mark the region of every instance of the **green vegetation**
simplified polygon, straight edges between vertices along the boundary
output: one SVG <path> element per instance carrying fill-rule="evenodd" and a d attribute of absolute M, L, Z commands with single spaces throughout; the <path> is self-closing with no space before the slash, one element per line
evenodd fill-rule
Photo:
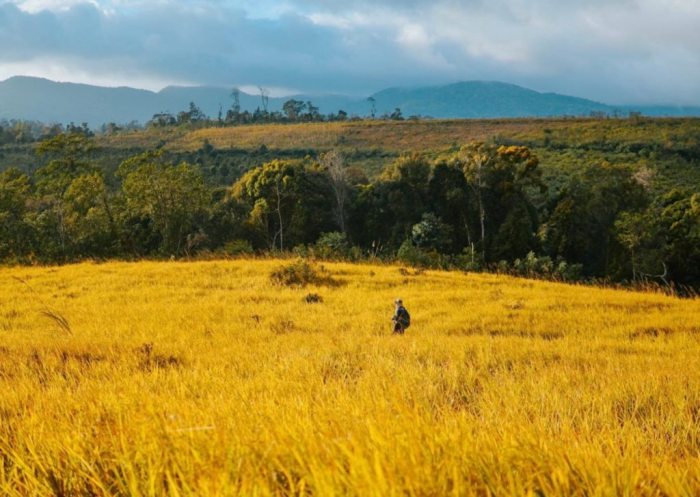
<path fill-rule="evenodd" d="M 700 192 L 700 119 L 648 119 L 636 117 L 628 119 L 488 120 L 478 121 L 359 121 L 256 125 L 204 128 L 191 119 L 178 126 L 152 126 L 145 130 L 108 130 L 95 136 L 86 128 L 34 130 L 37 144 L 18 141 L 0 147 L 0 258 L 12 262 L 62 262 L 85 258 L 193 256 L 205 252 L 233 255 L 264 251 L 287 252 L 332 259 L 398 258 L 412 265 L 498 271 L 560 279 L 603 279 L 622 282 L 652 282 L 670 285 L 700 287 Z M 288 120 L 302 120 L 306 106 L 299 102 L 285 110 Z"/>

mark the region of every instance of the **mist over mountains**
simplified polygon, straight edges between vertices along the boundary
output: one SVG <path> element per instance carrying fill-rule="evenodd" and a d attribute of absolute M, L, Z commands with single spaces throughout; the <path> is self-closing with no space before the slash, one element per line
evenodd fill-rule
<path fill-rule="evenodd" d="M 16 76 L 0 83 L 0 119 L 35 120 L 50 123 L 88 123 L 92 128 L 111 122 L 120 124 L 135 121 L 145 124 L 155 113 L 168 112 L 174 114 L 186 109 L 192 101 L 209 116 L 214 118 L 221 112 L 224 116 L 233 103 L 231 88 L 209 87 L 167 87 L 158 92 L 125 87 L 113 88 L 71 83 L 61 83 L 39 78 Z M 648 106 L 615 106 L 586 99 L 552 93 L 542 93 L 518 86 L 499 82 L 468 81 L 447 85 L 416 88 L 388 88 L 372 95 L 377 116 L 400 109 L 405 117 L 416 116 L 439 118 L 493 118 L 587 116 L 592 113 L 625 114 L 634 111 L 650 116 L 700 116 L 700 107 Z M 278 98 L 269 97 L 268 110 L 277 112 L 289 98 L 313 102 L 323 114 L 335 113 L 342 109 L 351 116 L 368 116 L 373 106 L 367 99 L 340 95 L 297 95 Z M 262 106 L 261 96 L 240 92 L 240 109 L 252 111 Z"/>

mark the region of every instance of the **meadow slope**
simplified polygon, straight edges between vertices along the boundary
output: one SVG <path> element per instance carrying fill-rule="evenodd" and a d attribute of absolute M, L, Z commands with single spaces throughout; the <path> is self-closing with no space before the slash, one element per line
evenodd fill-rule
<path fill-rule="evenodd" d="M 392 266 L 325 264 L 339 285 L 290 289 L 273 285 L 268 275 L 284 261 L 243 260 L 214 262 L 83 263 L 64 267 L 0 268 L 0 494 L 9 496 L 304 495 L 412 496 L 443 495 L 700 495 L 700 302 L 659 295 L 539 282 L 492 275 L 408 271 Z M 390 336 L 391 301 L 401 295 L 413 316 L 413 325 L 404 337 Z M 307 304 L 303 296 L 318 292 L 324 302 Z"/>
<path fill-rule="evenodd" d="M 344 151 L 361 150 L 381 150 L 394 153 L 436 151 L 447 149 L 473 141 L 486 141 L 494 138 L 530 144 L 552 146 L 556 149 L 580 147 L 595 148 L 608 143 L 622 147 L 693 147 L 697 146 L 700 118 L 643 118 L 636 121 L 625 119 L 555 118 L 543 119 L 475 119 L 396 121 L 362 121 L 286 124 L 259 124 L 228 127 L 212 127 L 190 130 L 183 128 L 152 128 L 145 131 L 124 132 L 100 137 L 98 144 L 107 148 L 130 149 L 163 147 L 172 151 L 196 151 L 207 142 L 217 149 L 255 150 L 263 146 L 273 150 L 321 150 L 339 149 Z"/>

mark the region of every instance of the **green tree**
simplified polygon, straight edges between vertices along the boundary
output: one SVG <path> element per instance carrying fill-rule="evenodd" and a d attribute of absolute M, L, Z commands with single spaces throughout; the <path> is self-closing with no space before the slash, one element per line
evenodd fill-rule
<path fill-rule="evenodd" d="M 428 189 L 431 170 L 430 162 L 421 154 L 411 154 L 399 158 L 386 167 L 376 182 L 360 188 L 353 210 L 353 228 L 352 239 L 366 246 L 379 243 L 391 250 L 396 250 L 402 242 L 411 236 L 412 226 L 420 221 L 423 213 L 426 212 L 429 201 Z"/>
<path fill-rule="evenodd" d="M 466 247 L 471 251 L 476 241 L 476 231 L 472 228 L 477 225 L 478 215 L 473 197 L 462 170 L 458 165 L 441 160 L 440 159 L 433 166 L 429 183 L 429 201 L 430 209 L 445 223 L 451 228 L 452 236 L 452 246 L 447 248 L 450 252 L 459 253 Z"/>
<path fill-rule="evenodd" d="M 547 251 L 554 259 L 561 258 L 571 263 L 583 264 L 584 274 L 589 276 L 623 278 L 631 275 L 632 269 L 629 263 L 629 254 L 616 235 L 616 223 L 624 213 L 642 212 L 648 203 L 648 198 L 644 187 L 634 177 L 633 171 L 628 168 L 603 163 L 586 169 L 582 174 L 573 178 L 557 197 L 551 207 L 551 215 L 540 231 L 542 241 Z M 634 243 L 630 238 L 627 242 L 629 246 Z"/>
<path fill-rule="evenodd" d="M 10 168 L 0 173 L 0 259 L 5 259 L 11 257 L 20 257 L 28 254 L 31 248 L 32 232 L 31 227 L 26 223 L 25 218 L 32 193 L 32 187 L 28 176 L 15 168 Z"/>
<path fill-rule="evenodd" d="M 40 252 L 43 257 L 53 260 L 70 258 L 80 255 L 74 239 L 75 231 L 70 214 L 70 200 L 67 195 L 73 183 L 83 177 L 103 174 L 91 159 L 93 144 L 87 132 L 75 131 L 69 133 L 63 133 L 39 143 L 36 150 L 38 155 L 49 159 L 47 163 L 38 169 L 35 176 L 37 194 L 38 198 L 34 209 L 27 215 L 27 220 L 35 229 Z"/>
<path fill-rule="evenodd" d="M 429 212 L 422 215 L 421 221 L 412 227 L 411 238 L 414 245 L 420 249 L 442 253 L 451 245 L 451 228 L 440 220 L 435 214 Z"/>
<path fill-rule="evenodd" d="M 320 168 L 314 168 L 304 161 L 288 161 L 274 160 L 246 173 L 233 187 L 233 195 L 249 205 L 250 211 L 248 223 L 255 233 L 261 235 L 270 250 L 284 250 L 300 243 L 311 243 L 316 240 L 321 232 L 331 231 L 332 225 L 331 214 L 332 210 L 331 193 L 327 175 Z"/>
<path fill-rule="evenodd" d="M 513 258 L 523 256 L 533 248 L 538 221 L 536 210 L 528 193 L 528 189 L 536 188 L 543 189 L 538 157 L 528 148 L 520 146 L 500 146 L 477 142 L 462 147 L 452 158 L 452 163 L 461 168 L 474 201 L 479 225 L 476 230 L 483 258 L 487 261 Z"/>
<path fill-rule="evenodd" d="M 341 232 L 347 234 L 346 221 L 346 217 L 347 205 L 350 199 L 352 192 L 352 187 L 349 180 L 349 173 L 345 165 L 342 154 L 338 150 L 333 150 L 321 156 L 321 164 L 327 173 L 330 181 L 330 185 L 335 199 L 334 214 L 336 221 Z"/>
<path fill-rule="evenodd" d="M 698 286 L 700 282 L 700 193 L 682 193 L 677 190 L 669 193 L 662 200 L 662 207 L 659 218 L 665 239 L 664 248 L 664 259 L 667 265 L 671 278 L 678 283 Z"/>
<path fill-rule="evenodd" d="M 112 199 L 101 173 L 84 174 L 73 180 L 64 195 L 65 219 L 72 245 L 76 255 L 93 255 L 106 256 L 113 255 L 117 250 L 118 243 L 117 236 L 117 228 L 113 213 Z"/>
<path fill-rule="evenodd" d="M 211 200 L 211 194 L 198 170 L 193 166 L 184 162 L 177 165 L 171 164 L 164 159 L 162 152 L 147 152 L 127 160 L 119 166 L 118 174 L 122 179 L 122 187 L 126 214 L 151 220 L 153 228 L 160 236 L 162 253 L 180 254 L 184 251 L 187 237 L 198 231 L 198 224 L 204 223 Z"/>
<path fill-rule="evenodd" d="M 92 140 L 82 133 L 63 133 L 43 141 L 38 144 L 36 151 L 39 156 L 48 158 L 49 162 L 38 170 L 36 174 L 36 182 L 39 193 L 54 195 L 59 197 L 63 195 L 73 180 L 82 175 L 98 172 L 99 168 L 89 160 L 94 147 Z"/>
<path fill-rule="evenodd" d="M 303 112 L 307 105 L 302 101 L 297 100 L 293 99 L 288 99 L 283 105 L 282 109 L 289 121 L 295 122 L 299 120 Z"/>

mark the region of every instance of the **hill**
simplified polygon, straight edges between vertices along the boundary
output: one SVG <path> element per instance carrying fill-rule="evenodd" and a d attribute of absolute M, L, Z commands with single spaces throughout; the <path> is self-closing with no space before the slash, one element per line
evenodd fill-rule
<path fill-rule="evenodd" d="M 491 275 L 407 271 L 394 266 L 324 264 L 334 286 L 276 287 L 268 277 L 284 260 L 80 264 L 66 267 L 0 268 L 0 387 L 0 492 L 4 495 L 393 495 L 691 495 L 700 493 L 700 468 L 697 464 L 700 399 L 700 302 L 652 294 L 530 281 Z M 411 312 L 413 324 L 404 337 L 390 336 L 391 301 L 400 294 Z M 319 294 L 321 302 L 307 303 L 307 294 Z"/>
<path fill-rule="evenodd" d="M 611 106 L 589 100 L 550 93 L 541 93 L 514 85 L 496 82 L 473 81 L 443 86 L 411 89 L 395 88 L 381 91 L 372 96 L 378 103 L 379 113 L 390 112 L 399 107 L 405 115 L 432 116 L 442 118 L 457 118 L 563 116 L 584 116 L 594 112 L 614 112 Z"/>
<path fill-rule="evenodd" d="M 134 121 L 145 123 L 156 113 L 167 112 L 176 114 L 194 102 L 209 116 L 216 117 L 221 110 L 224 115 L 233 102 L 230 88 L 204 87 L 168 87 L 158 92 L 125 88 L 111 88 L 69 83 L 59 83 L 40 78 L 14 77 L 0 83 L 0 119 L 18 119 L 65 123 L 87 123 L 95 128 L 108 122 L 127 123 Z M 656 116 L 700 115 L 700 108 L 656 106 L 642 107 L 614 106 L 579 98 L 549 93 L 541 93 L 514 85 L 497 82 L 480 82 L 475 81 L 435 87 L 386 89 L 372 95 L 378 114 L 392 113 L 398 106 L 405 116 L 418 115 L 436 118 L 474 118 L 564 116 L 586 116 L 593 112 L 611 113 L 636 111 Z M 297 95 L 292 97 L 269 98 L 269 111 L 279 111 L 288 98 L 314 102 L 323 114 L 334 113 L 341 109 L 352 115 L 367 116 L 371 108 L 366 98 L 351 97 L 339 95 Z M 241 109 L 252 111 L 262 106 L 260 97 L 240 92 Z"/>

